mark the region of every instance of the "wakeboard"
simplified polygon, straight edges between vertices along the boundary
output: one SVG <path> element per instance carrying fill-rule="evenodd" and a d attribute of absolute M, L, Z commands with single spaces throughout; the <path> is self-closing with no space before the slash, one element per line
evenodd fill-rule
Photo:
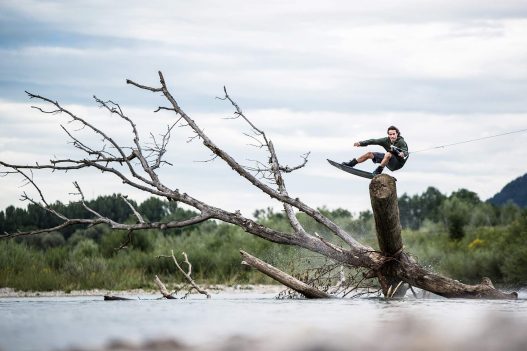
<path fill-rule="evenodd" d="M 346 166 L 340 163 L 338 163 L 329 159 L 326 160 L 333 166 L 339 169 L 352 174 L 362 177 L 370 179 L 373 179 L 373 175 L 372 173 L 357 169 L 352 167 Z"/>

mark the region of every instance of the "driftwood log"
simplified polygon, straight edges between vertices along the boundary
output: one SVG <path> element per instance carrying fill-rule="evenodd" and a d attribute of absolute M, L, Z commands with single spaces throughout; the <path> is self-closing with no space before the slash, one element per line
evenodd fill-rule
<path fill-rule="evenodd" d="M 328 298 L 332 296 L 299 280 L 292 276 L 261 260 L 240 249 L 240 251 L 243 259 L 242 264 L 248 265 L 254 268 L 281 283 L 287 287 L 300 293 L 307 298 Z"/>
<path fill-rule="evenodd" d="M 134 299 L 117 296 L 111 295 L 104 295 L 103 299 L 105 300 L 103 301 L 125 301 L 136 300 Z"/>

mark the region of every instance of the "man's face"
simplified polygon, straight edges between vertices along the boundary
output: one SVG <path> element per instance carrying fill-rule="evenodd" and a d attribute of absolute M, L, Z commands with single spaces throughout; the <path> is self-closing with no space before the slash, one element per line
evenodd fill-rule
<path fill-rule="evenodd" d="M 397 138 L 397 132 L 394 130 L 388 130 L 388 136 L 391 142 L 395 142 L 395 141 Z"/>

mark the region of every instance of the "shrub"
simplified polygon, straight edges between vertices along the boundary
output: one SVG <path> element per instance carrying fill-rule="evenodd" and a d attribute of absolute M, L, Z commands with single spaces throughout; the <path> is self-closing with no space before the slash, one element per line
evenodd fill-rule
<path fill-rule="evenodd" d="M 93 257 L 99 255 L 99 248 L 96 242 L 91 239 L 86 239 L 77 243 L 72 252 L 72 257 L 76 259 L 79 259 Z"/>

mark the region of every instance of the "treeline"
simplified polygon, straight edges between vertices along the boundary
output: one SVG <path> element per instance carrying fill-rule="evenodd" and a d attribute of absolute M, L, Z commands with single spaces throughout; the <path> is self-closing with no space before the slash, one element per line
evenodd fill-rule
<path fill-rule="evenodd" d="M 193 266 L 194 277 L 200 282 L 237 284 L 244 283 L 271 283 L 269 279 L 259 273 L 240 265 L 239 249 L 244 249 L 288 272 L 299 271 L 323 259 L 301 249 L 274 244 L 245 233 L 236 226 L 211 220 L 189 227 L 164 231 L 152 230 L 136 231 L 128 241 L 126 232 L 113 230 L 104 224 L 91 227 L 78 226 L 44 234 L 0 241 L 0 287 L 11 287 L 24 290 L 81 289 L 104 288 L 108 289 L 153 288 L 152 277 L 158 275 L 167 281 L 182 282 L 181 277 L 170 260 L 157 257 L 168 255 L 172 249 L 177 253 L 186 252 Z M 483 276 L 489 276 L 497 284 L 527 285 L 527 210 L 510 203 L 503 206 L 495 206 L 480 200 L 474 192 L 462 189 L 447 196 L 431 187 L 421 194 L 412 196 L 404 194 L 399 198 L 400 215 L 406 249 L 424 264 L 437 271 L 467 282 L 476 282 Z M 25 209 L 10 206 L 0 213 L 0 229 L 4 232 L 53 227 L 61 222 L 38 206 L 31 204 Z M 320 208 L 321 212 L 361 241 L 373 247 L 377 247 L 372 213 L 367 210 L 354 215 L 347 210 Z M 149 222 L 187 219 L 196 214 L 192 211 L 179 207 L 174 203 L 156 198 L 150 198 L 139 204 L 128 199 Z M 118 194 L 103 196 L 87 203 L 91 209 L 116 221 L 135 222 L 132 210 Z M 253 216 L 258 222 L 285 232 L 292 231 L 283 212 L 268 208 L 254 211 Z M 337 244 L 341 244 L 328 230 L 306 215 L 298 213 L 299 222 L 310 232 L 314 232 Z M 63 204 L 58 202 L 51 206 L 69 218 L 92 216 L 78 203 Z"/>
<path fill-rule="evenodd" d="M 452 239 L 461 239 L 464 235 L 466 225 L 477 226 L 492 226 L 508 224 L 520 216 L 523 210 L 512 202 L 507 203 L 501 207 L 480 200 L 477 194 L 466 189 L 461 189 L 447 196 L 434 187 L 430 187 L 421 194 L 410 196 L 404 193 L 399 199 L 400 218 L 403 229 L 418 230 L 425 222 L 441 223 L 445 225 L 449 234 Z M 0 213 L 0 232 L 2 233 L 55 227 L 60 224 L 62 220 L 39 206 L 34 204 L 29 204 L 26 209 L 10 206 Z M 176 203 L 151 197 L 138 205 L 134 200 L 128 200 L 147 221 L 154 222 L 162 220 L 182 220 L 196 215 L 194 211 L 179 208 Z M 102 196 L 87 202 L 88 206 L 97 212 L 117 222 L 127 222 L 134 221 L 133 213 L 129 205 L 117 194 L 109 196 Z M 80 203 L 76 202 L 65 205 L 59 202 L 50 205 L 53 209 L 69 218 L 86 218 L 92 216 Z M 254 211 L 253 216 L 258 219 L 275 217 L 280 220 L 281 213 L 274 213 L 269 209 L 263 209 Z M 73 226 L 59 230 L 66 240 L 82 226 Z M 344 209 L 336 209 L 330 214 L 335 217 L 346 217 L 351 218 L 351 213 Z M 358 219 L 363 220 L 371 217 L 371 211 L 365 211 L 358 214 Z M 195 228 L 192 227 L 168 231 L 168 234 L 177 234 Z"/>
<path fill-rule="evenodd" d="M 439 223 L 443 224 L 448 232 L 451 239 L 460 239 L 464 237 L 467 226 L 475 227 L 484 226 L 493 226 L 506 225 L 511 223 L 526 212 L 511 201 L 502 206 L 497 206 L 490 203 L 481 201 L 477 194 L 466 189 L 461 189 L 452 193 L 450 196 L 443 195 L 440 191 L 433 187 L 429 187 L 426 191 L 419 195 L 410 196 L 403 194 L 399 199 L 400 218 L 402 227 L 414 230 L 420 229 L 427 221 L 435 223 Z"/>
<path fill-rule="evenodd" d="M 4 211 L 0 211 L 0 233 L 11 233 L 17 231 L 27 231 L 37 229 L 52 228 L 64 222 L 60 218 L 39 206 L 31 203 L 25 209 L 12 206 L 7 207 Z M 127 199 L 128 202 L 137 209 L 144 219 L 150 222 L 156 222 L 162 219 L 180 220 L 192 217 L 196 213 L 178 207 L 176 203 L 152 197 L 138 205 L 134 200 Z M 126 223 L 134 220 L 133 216 L 133 212 L 129 205 L 117 193 L 110 196 L 100 196 L 93 200 L 86 202 L 87 206 L 96 212 L 117 222 Z M 77 202 L 73 202 L 66 205 L 58 201 L 50 205 L 52 209 L 68 218 L 89 218 L 94 216 L 81 203 Z M 86 226 L 79 225 L 64 228 L 59 231 L 66 240 L 76 231 Z M 182 230 L 173 230 L 169 233 L 180 233 Z M 186 229 L 191 231 L 192 227 Z"/>

